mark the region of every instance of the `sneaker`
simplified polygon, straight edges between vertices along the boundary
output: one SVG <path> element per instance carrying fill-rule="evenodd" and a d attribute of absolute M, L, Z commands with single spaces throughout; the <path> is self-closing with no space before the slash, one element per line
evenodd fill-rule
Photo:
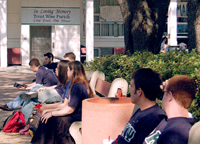
<path fill-rule="evenodd" d="M 0 105 L 0 109 L 8 111 L 12 111 L 10 108 L 9 109 L 7 105 Z"/>
<path fill-rule="evenodd" d="M 19 95 L 21 99 L 29 99 L 34 98 L 38 96 L 38 92 L 25 92 L 27 93 L 23 93 Z"/>

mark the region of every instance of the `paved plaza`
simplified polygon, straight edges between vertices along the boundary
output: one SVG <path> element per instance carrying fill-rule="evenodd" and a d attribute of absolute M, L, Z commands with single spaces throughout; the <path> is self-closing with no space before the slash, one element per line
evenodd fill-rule
<path fill-rule="evenodd" d="M 14 82 L 27 83 L 31 83 L 32 81 L 35 77 L 35 73 L 30 70 L 29 66 L 9 66 L 11 67 L 4 68 L 0 68 L 0 104 L 5 104 L 11 100 L 13 100 L 20 92 L 19 90 L 14 87 L 13 86 Z M 5 133 L 2 131 L 0 131 L 0 144 L 29 144 L 31 139 L 31 136 L 19 135 L 19 133 Z M 1 126 L 6 118 L 11 114 L 12 114 L 12 111 L 4 111 L 0 109 L 0 126 Z"/>

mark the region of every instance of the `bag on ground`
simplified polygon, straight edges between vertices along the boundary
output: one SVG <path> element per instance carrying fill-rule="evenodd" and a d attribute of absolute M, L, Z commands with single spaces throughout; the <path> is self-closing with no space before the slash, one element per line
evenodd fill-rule
<path fill-rule="evenodd" d="M 16 133 L 14 132 L 19 132 L 19 130 L 23 129 L 26 125 L 23 113 L 19 110 L 15 112 L 13 112 L 14 114 L 10 119 L 5 125 L 3 128 L 3 131 L 6 132 L 11 132 Z M 6 119 L 9 119 L 10 115 L 9 117 Z M 5 123 L 7 120 L 4 122 Z"/>
<path fill-rule="evenodd" d="M 34 134 L 38 127 L 41 115 L 41 113 L 36 110 L 34 110 L 31 115 L 28 121 L 28 123 L 30 126 L 29 130 L 30 130 L 32 134 L 31 135 L 31 136 L 34 135 Z"/>

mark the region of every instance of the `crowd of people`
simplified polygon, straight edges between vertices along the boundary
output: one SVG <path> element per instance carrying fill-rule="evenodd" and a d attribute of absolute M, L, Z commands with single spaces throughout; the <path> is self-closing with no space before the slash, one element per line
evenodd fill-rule
<path fill-rule="evenodd" d="M 62 144 L 66 143 L 68 144 L 75 143 L 69 132 L 69 128 L 72 123 L 76 121 L 81 121 L 82 113 L 82 100 L 93 97 L 93 93 L 86 77 L 84 68 L 81 62 L 75 60 L 76 58 L 72 52 L 64 54 L 64 59 L 57 63 L 52 62 L 54 58 L 52 53 L 44 54 L 45 65 L 40 65 L 39 59 L 33 58 L 29 63 L 30 67 L 33 72 L 36 72 L 36 78 L 35 82 L 17 88 L 23 91 L 15 99 L 4 105 L 0 105 L 0 109 L 9 111 L 14 110 L 20 106 L 27 122 L 35 105 L 42 102 L 42 106 L 38 110 L 41 114 L 41 118 L 37 129 L 30 143 L 41 144 L 51 144 L 56 143 Z M 149 68 L 142 68 L 132 73 L 129 91 L 132 103 L 136 104 L 139 108 L 132 116 L 122 132 L 112 143 L 113 144 L 159 144 L 167 144 L 171 143 L 182 144 L 187 144 L 189 135 L 189 131 L 194 122 L 192 115 L 187 111 L 194 98 L 196 93 L 196 86 L 192 79 L 185 75 L 177 75 L 162 83 L 161 75 Z M 156 103 L 156 99 L 161 97 L 163 95 L 162 104 L 162 108 Z"/>

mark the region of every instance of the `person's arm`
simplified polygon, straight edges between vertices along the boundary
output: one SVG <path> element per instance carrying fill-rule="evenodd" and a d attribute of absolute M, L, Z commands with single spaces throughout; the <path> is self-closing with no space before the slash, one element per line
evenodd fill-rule
<path fill-rule="evenodd" d="M 26 83 L 27 87 L 17 87 L 18 89 L 23 91 L 30 90 L 34 87 L 36 83 L 34 82 L 35 83 L 27 84 Z"/>
<path fill-rule="evenodd" d="M 64 103 L 60 103 L 48 104 L 42 104 L 42 108 L 41 106 L 40 111 L 41 113 L 45 112 L 43 113 L 48 112 L 54 110 L 57 108 L 64 107 L 68 105 L 68 100 L 69 99 L 65 98 Z"/>
<path fill-rule="evenodd" d="M 42 123 L 45 123 L 46 124 L 49 118 L 53 116 L 63 116 L 68 115 L 74 112 L 75 110 L 75 108 L 74 107 L 66 106 L 64 107 L 58 108 L 52 111 L 48 112 L 43 115 L 42 115 L 41 119 Z"/>
<path fill-rule="evenodd" d="M 52 86 L 40 88 L 39 87 L 38 92 L 41 92 L 45 90 L 54 88 L 58 85 L 54 85 Z"/>

